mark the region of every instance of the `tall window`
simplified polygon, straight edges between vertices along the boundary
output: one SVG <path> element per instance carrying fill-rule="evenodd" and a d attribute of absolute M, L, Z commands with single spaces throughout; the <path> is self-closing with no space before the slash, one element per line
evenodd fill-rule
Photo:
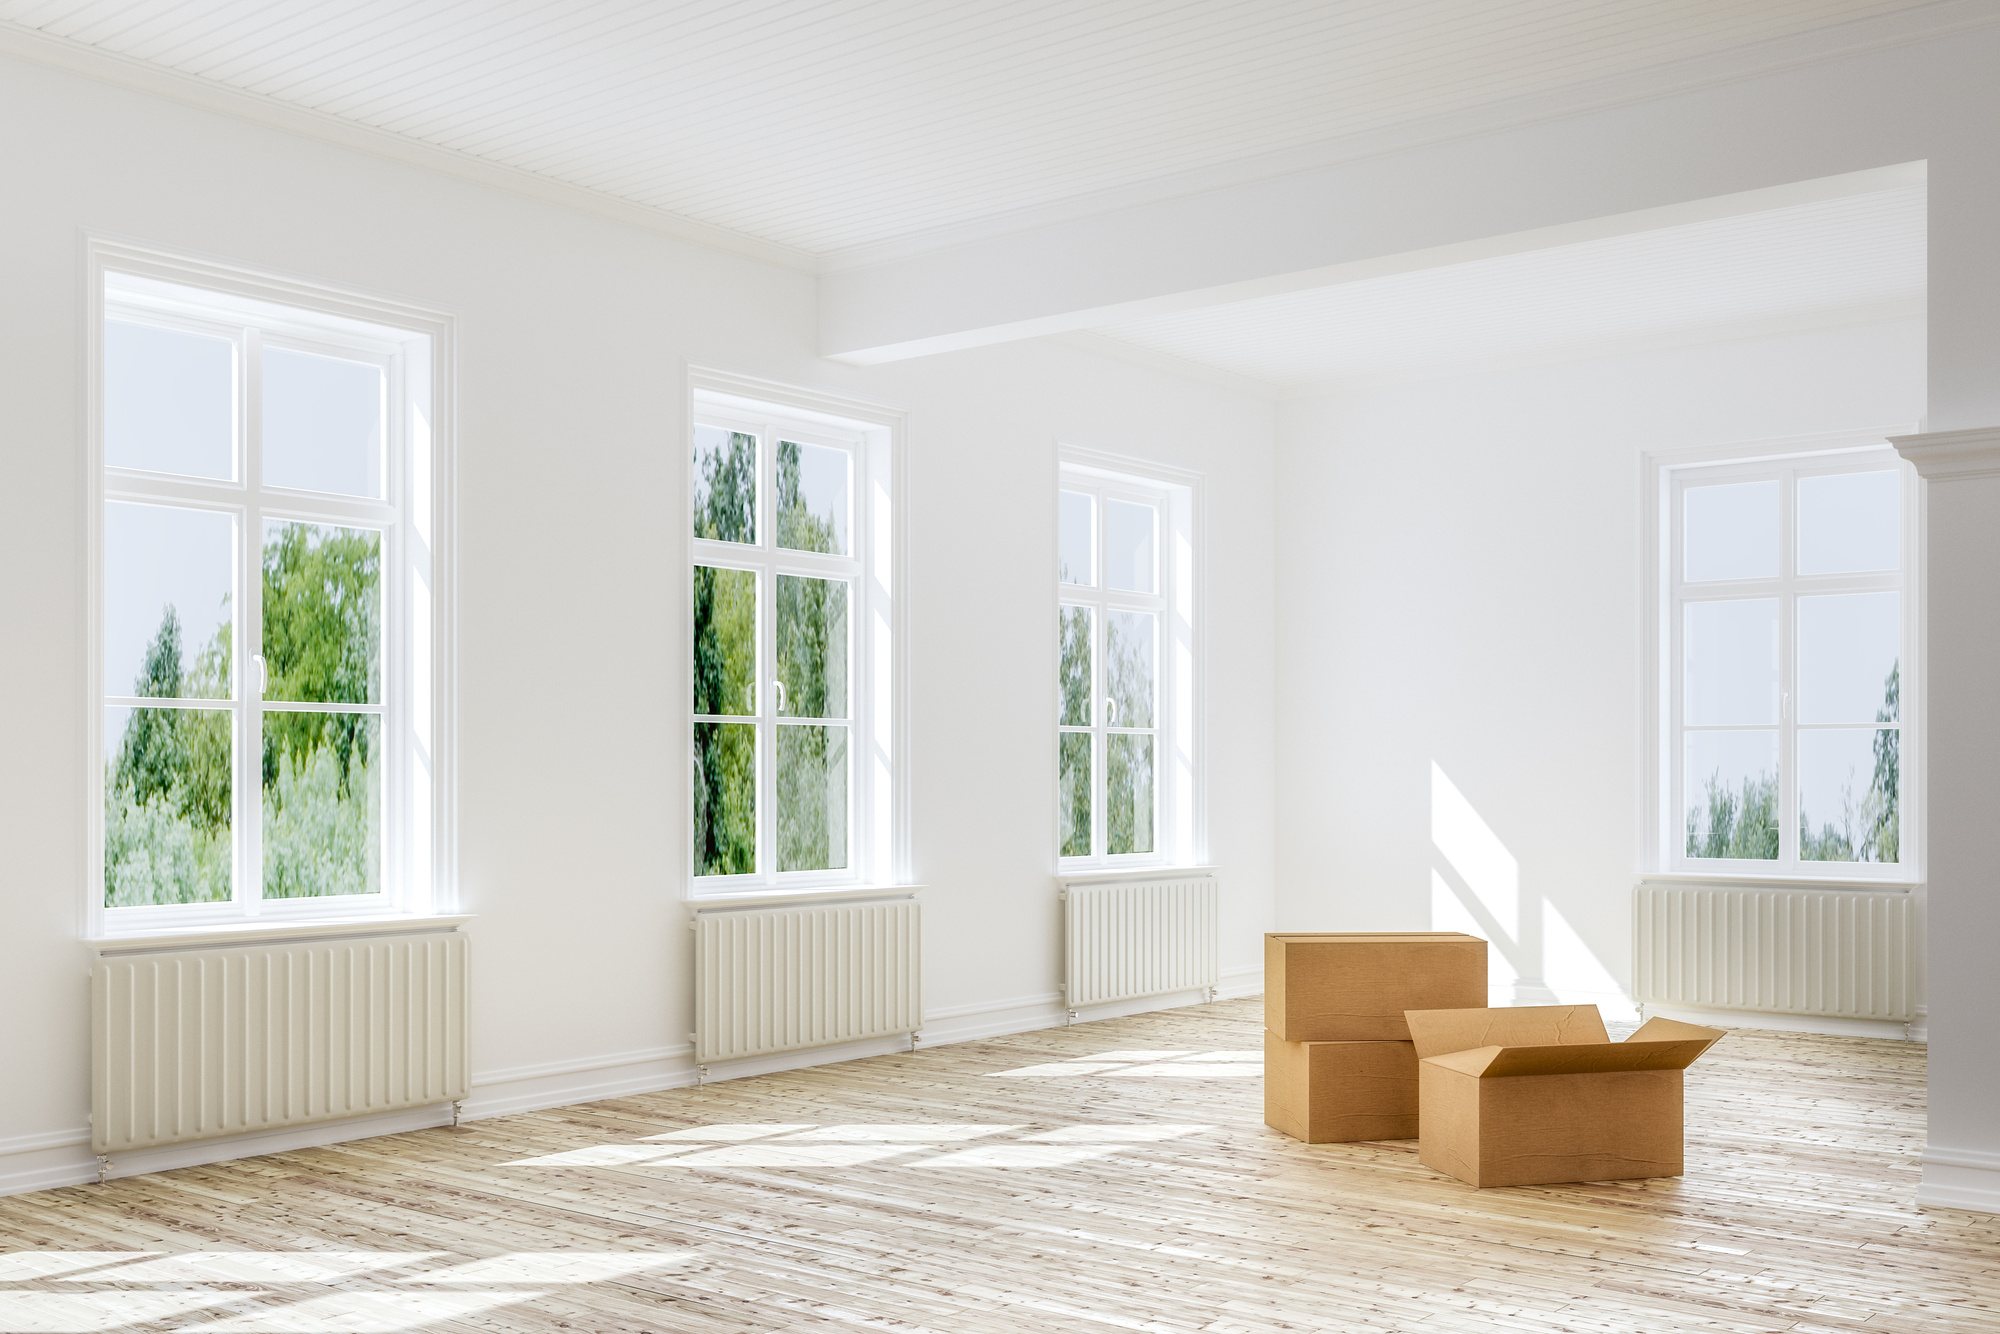
<path fill-rule="evenodd" d="M 111 931 L 265 917 L 421 908 L 436 875 L 437 713 L 432 677 L 441 560 L 427 503 L 434 492 L 430 333 L 243 294 L 267 286 L 247 279 L 229 290 L 161 280 L 147 270 L 187 268 L 126 256 L 135 272 L 119 272 L 117 253 L 104 254 L 95 439 L 101 452 L 98 575 L 101 682 L 100 923 Z"/>
<path fill-rule="evenodd" d="M 780 413 L 756 404 L 698 397 L 692 451 L 693 870 L 697 895 L 890 880 L 894 872 L 876 860 L 884 842 L 877 817 L 887 815 L 888 725 L 887 432 L 864 423 Z"/>
<path fill-rule="evenodd" d="M 1874 451 L 1672 469 L 1663 575 L 1667 588 L 1665 636 L 1670 863 L 1681 868 L 1907 879 L 1904 728 L 1910 683 L 1905 472 L 1892 453 Z"/>
<path fill-rule="evenodd" d="M 1069 869 L 1194 860 L 1192 487 L 1071 461 L 1064 465 L 1058 501 L 1057 745 L 1058 858 Z"/>

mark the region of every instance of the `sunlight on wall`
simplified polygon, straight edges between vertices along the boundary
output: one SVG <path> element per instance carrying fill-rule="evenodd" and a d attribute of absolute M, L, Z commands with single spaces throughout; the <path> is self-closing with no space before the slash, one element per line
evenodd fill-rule
<path fill-rule="evenodd" d="M 1542 901 L 1542 977 L 1559 1004 L 1597 1004 L 1607 1019 L 1635 1019 L 1639 1014 L 1622 987 L 1552 901 Z"/>

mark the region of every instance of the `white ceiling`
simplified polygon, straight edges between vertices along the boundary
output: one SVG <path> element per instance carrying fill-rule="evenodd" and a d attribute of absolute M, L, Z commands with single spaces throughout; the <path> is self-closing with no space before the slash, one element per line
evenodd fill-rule
<path fill-rule="evenodd" d="M 975 0 L 0 0 L 0 35 L 109 54 L 515 169 L 835 262 L 851 262 L 886 244 L 934 244 L 1053 208 L 1087 210 L 1121 192 L 1176 193 L 1229 172 L 1270 174 L 1390 127 L 1439 123 L 1569 88 L 1581 102 L 1621 101 L 1715 76 L 1714 59 L 1770 66 L 1887 40 L 1955 7 L 1930 0 Z"/>
<path fill-rule="evenodd" d="M 1920 314 L 1926 282 L 1924 187 L 1910 186 L 1358 281 L 1134 322 L 1096 331 L 1126 344 L 1250 379 L 1288 388 L 1442 374 L 1809 325 Z"/>

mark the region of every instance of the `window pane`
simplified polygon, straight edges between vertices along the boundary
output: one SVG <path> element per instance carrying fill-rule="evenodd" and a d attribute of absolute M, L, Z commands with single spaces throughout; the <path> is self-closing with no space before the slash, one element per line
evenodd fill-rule
<path fill-rule="evenodd" d="M 696 876 L 748 874 L 756 871 L 756 725 L 750 724 L 695 722 L 694 727 L 694 868 Z"/>
<path fill-rule="evenodd" d="M 1687 488 L 1683 494 L 1684 518 L 1684 578 L 1688 581 L 1777 577 L 1779 570 L 1779 483 L 1774 480 Z"/>
<path fill-rule="evenodd" d="M 1899 861 L 1899 729 L 1872 729 L 1801 730 L 1799 737 L 1800 860 L 1891 863 Z"/>
<path fill-rule="evenodd" d="M 693 639 L 694 710 L 697 714 L 755 715 L 757 575 L 753 572 L 696 565 L 693 571 L 694 634 Z"/>
<path fill-rule="evenodd" d="M 107 319 L 104 352 L 104 448 L 106 465 L 221 480 L 234 479 L 235 389 L 236 346 L 234 340 Z"/>
<path fill-rule="evenodd" d="M 1107 711 L 1107 726 L 1145 728 L 1154 727 L 1155 666 L 1154 615 L 1113 610 L 1107 616 L 1106 652 L 1106 687 L 1111 706 Z"/>
<path fill-rule="evenodd" d="M 1802 597 L 1798 601 L 1800 722 L 1807 723 L 1898 721 L 1899 709 L 1900 596 L 1895 592 Z"/>
<path fill-rule="evenodd" d="M 1778 734 L 1774 729 L 1742 732 L 1695 732 L 1687 734 L 1684 772 L 1686 855 L 1691 858 L 1735 858 L 1773 860 L 1779 856 L 1778 794 Z"/>
<path fill-rule="evenodd" d="M 1091 669 L 1093 608 L 1063 605 L 1059 610 L 1060 661 L 1059 668 L 1060 724 L 1070 726 L 1089 726 L 1091 722 Z"/>
<path fill-rule="evenodd" d="M 230 514 L 154 505 L 107 502 L 104 512 L 104 691 L 111 695 L 129 694 L 154 698 L 230 699 L 233 617 L 231 597 L 235 565 L 235 522 Z"/>
<path fill-rule="evenodd" d="M 693 512 L 694 534 L 697 538 L 756 544 L 756 513 L 758 465 L 756 435 L 697 425 L 694 429 L 693 470 Z"/>
<path fill-rule="evenodd" d="M 262 451 L 264 480 L 268 485 L 374 498 L 383 496 L 386 377 L 380 365 L 337 357 L 268 347 L 262 353 Z"/>
<path fill-rule="evenodd" d="M 1776 723 L 1779 717 L 1778 602 L 1775 598 L 1692 603 L 1684 607 L 1685 721 L 1689 724 Z"/>
<path fill-rule="evenodd" d="M 1094 556 L 1094 498 L 1086 493 L 1063 491 L 1059 497 L 1059 582 L 1089 586 L 1095 583 Z"/>
<path fill-rule="evenodd" d="M 850 512 L 850 454 L 844 449 L 779 441 L 776 463 L 778 546 L 789 549 L 847 555 Z"/>
<path fill-rule="evenodd" d="M 1900 477 L 1894 470 L 1801 478 L 1798 485 L 1798 570 L 1803 575 L 1899 569 L 1900 565 Z"/>
<path fill-rule="evenodd" d="M 296 702 L 381 703 L 381 610 L 380 597 L 381 535 L 378 531 L 269 520 L 265 526 L 262 562 L 262 653 L 265 659 L 264 699 Z"/>
<path fill-rule="evenodd" d="M 1117 590 L 1151 593 L 1156 592 L 1155 551 L 1155 510 L 1152 506 L 1113 500 L 1106 503 L 1106 531 L 1105 554 L 1107 587 Z"/>
<path fill-rule="evenodd" d="M 1060 855 L 1067 858 L 1092 855 L 1092 819 L 1091 804 L 1092 734 L 1087 732 L 1064 732 L 1059 735 L 1059 797 Z"/>
<path fill-rule="evenodd" d="M 104 732 L 105 756 L 104 898 L 106 908 L 229 901 L 232 894 L 232 834 L 233 712 L 166 708 L 106 708 Z"/>
<path fill-rule="evenodd" d="M 263 716 L 262 788 L 263 892 L 266 898 L 285 899 L 381 893 L 381 717 L 363 713 L 265 712 Z"/>
<path fill-rule="evenodd" d="M 843 870 L 847 865 L 848 787 L 847 766 L 847 727 L 785 725 L 777 728 L 778 871 Z"/>
<path fill-rule="evenodd" d="M 783 717 L 846 718 L 848 711 L 848 582 L 782 575 L 777 577 L 777 713 Z"/>
<path fill-rule="evenodd" d="M 1113 734 L 1107 738 L 1107 852 L 1114 855 L 1153 852 L 1154 770 L 1154 738 L 1149 735 Z"/>

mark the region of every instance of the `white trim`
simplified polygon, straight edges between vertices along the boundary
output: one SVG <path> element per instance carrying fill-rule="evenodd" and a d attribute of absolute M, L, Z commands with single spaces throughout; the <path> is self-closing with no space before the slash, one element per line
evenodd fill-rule
<path fill-rule="evenodd" d="M 448 910 L 456 904 L 456 616 L 455 317 L 439 309 L 108 235 L 83 232 L 82 243 L 85 449 L 81 450 L 86 512 L 84 656 L 95 694 L 83 725 L 86 762 L 83 936 L 94 939 L 205 927 L 258 915 L 279 921 L 342 920 L 374 908 L 385 921 Z M 189 304 L 226 311 L 237 326 L 296 325 L 310 337 L 357 343 L 347 321 L 369 326 L 358 344 L 409 351 L 391 393 L 400 410 L 386 450 L 382 501 L 311 504 L 318 521 L 347 522 L 336 511 L 377 527 L 392 510 L 397 521 L 383 530 L 384 801 L 406 800 L 411 795 L 406 752 L 415 735 L 416 700 L 393 679 L 409 670 L 409 655 L 426 648 L 430 661 L 427 753 L 429 758 L 428 868 L 413 864 L 409 810 L 384 811 L 384 893 L 344 900 L 254 900 L 244 893 L 253 859 L 237 868 L 237 894 L 231 903 L 109 910 L 102 896 L 103 752 L 102 568 L 103 507 L 108 489 L 167 493 L 178 485 L 120 471 L 111 487 L 103 461 L 102 362 L 108 278 L 113 274 L 192 290 Z M 253 503 L 259 498 L 254 434 L 239 439 L 244 475 L 207 487 L 207 496 Z M 431 612 L 421 634 L 397 601 L 412 602 L 418 567 L 428 578 Z M 238 605 L 239 655 L 248 652 L 257 612 L 247 594 Z M 256 849 L 257 818 L 238 810 L 238 857 Z M 170 293 L 140 293 L 133 305 L 180 304 Z M 276 496 L 271 512 L 284 517 L 295 508 Z M 254 760 L 245 746 L 237 765 L 245 774 Z M 251 707 L 240 683 L 234 710 Z M 426 553 L 418 555 L 414 535 L 427 532 Z M 238 434 L 256 430 L 247 419 Z"/>
<path fill-rule="evenodd" d="M 790 890 L 784 889 L 708 895 L 683 900 L 683 906 L 691 913 L 733 910 L 752 910 L 769 907 L 796 906 L 826 903 L 915 899 L 927 886 L 921 885 L 862 885 Z"/>
<path fill-rule="evenodd" d="M 450 933 L 473 918 L 468 915 L 431 915 L 406 917 L 383 916 L 281 923 L 251 921 L 218 928 L 194 928 L 92 938 L 83 942 L 103 957 L 184 950 L 291 943 L 323 939 Z"/>
<path fill-rule="evenodd" d="M 1888 443 L 1928 482 L 1947 482 L 2000 476 L 2000 426 L 1979 429 L 1911 434 L 1890 437 Z"/>
<path fill-rule="evenodd" d="M 817 261 L 810 252 L 422 141 L 43 32 L 0 21 L 0 54 L 195 108 L 428 171 L 804 273 L 817 272 Z"/>
<path fill-rule="evenodd" d="M 677 452 L 683 502 L 673 507 L 682 571 L 692 570 L 699 549 L 690 522 L 692 432 L 700 401 L 723 413 L 773 415 L 858 435 L 851 516 L 852 560 L 860 564 L 856 605 L 849 611 L 855 669 L 849 681 L 853 756 L 851 875 L 841 882 L 822 885 L 773 882 L 771 870 L 759 872 L 757 885 L 731 890 L 709 877 L 710 891 L 703 894 L 689 864 L 675 869 L 681 899 L 694 906 L 825 894 L 881 892 L 881 885 L 905 890 L 911 873 L 910 774 L 908 507 L 909 414 L 903 409 L 691 363 L 685 365 L 688 389 Z M 868 778 L 861 757 L 876 743 L 889 755 L 886 793 Z M 679 618 L 674 651 L 684 665 L 692 660 L 692 615 Z M 885 594 L 888 629 L 886 652 L 866 631 Z M 774 546 L 746 549 L 745 567 L 773 568 Z M 692 771 L 693 715 L 683 707 L 683 750 Z M 769 524 L 770 497 L 759 496 L 759 525 Z M 680 816 L 692 834 L 692 790 Z M 774 450 L 769 442 L 760 452 L 760 473 L 766 469 Z"/>
<path fill-rule="evenodd" d="M 1778 1012 L 1725 1009 L 1646 1002 L 1627 1002 L 1636 1007 L 1644 1018 L 1660 1016 L 1717 1027 L 1823 1034 L 1919 1042 L 1925 1041 L 1926 1033 L 1922 1013 L 1909 1025 L 1894 1021 L 1857 1019 Z"/>
<path fill-rule="evenodd" d="M 1914 1200 L 1919 1207 L 1944 1208 L 2000 1215 L 2000 1154 L 1979 1150 L 1963 1150 L 1940 1146 L 1926 1147 L 1921 1157 L 1924 1172 Z"/>
<path fill-rule="evenodd" d="M 1666 686 L 1677 677 L 1669 658 L 1674 584 L 1665 551 L 1675 474 L 1686 469 L 1733 464 L 1793 465 L 1806 458 L 1838 459 L 1841 455 L 1881 451 L 1906 427 L 1891 427 L 1646 451 L 1639 454 L 1641 629 L 1639 664 L 1642 713 L 1639 720 L 1642 769 L 1638 811 L 1640 879 L 1802 884 L 1808 887 L 1908 889 L 1923 884 L 1923 803 L 1924 633 L 1921 491 L 1904 472 L 1902 521 L 1902 613 L 1904 620 L 1904 671 L 1901 703 L 1902 859 L 1893 870 L 1840 877 L 1810 875 L 1791 865 L 1773 875 L 1760 874 L 1754 864 L 1736 863 L 1714 869 L 1675 866 L 1680 854 L 1668 847 L 1666 800 L 1678 737 L 1672 736 Z"/>

